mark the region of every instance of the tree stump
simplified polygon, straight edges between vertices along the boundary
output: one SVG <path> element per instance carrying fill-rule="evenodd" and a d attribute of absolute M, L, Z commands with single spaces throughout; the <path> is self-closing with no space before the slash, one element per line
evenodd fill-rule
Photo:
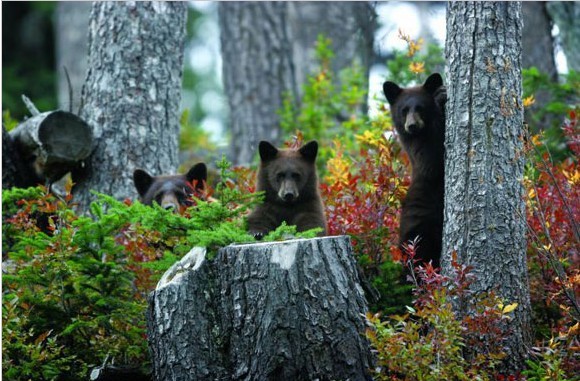
<path fill-rule="evenodd" d="M 22 159 L 30 168 L 31 176 L 36 176 L 37 179 L 44 179 L 53 182 L 63 177 L 66 173 L 75 169 L 85 159 L 91 154 L 93 147 L 93 133 L 91 127 L 76 115 L 65 111 L 58 110 L 37 114 L 23 122 L 9 133 L 11 140 L 17 149 Z M 29 187 L 37 184 L 25 184 Z"/>
<path fill-rule="evenodd" d="M 147 317 L 149 342 L 156 380 L 363 380 L 370 379 L 367 370 L 372 364 L 372 357 L 368 343 L 364 337 L 366 302 L 361 288 L 349 238 L 341 236 L 231 246 L 221 249 L 213 261 L 205 260 L 205 249 L 195 248 L 165 274 L 150 297 Z"/>

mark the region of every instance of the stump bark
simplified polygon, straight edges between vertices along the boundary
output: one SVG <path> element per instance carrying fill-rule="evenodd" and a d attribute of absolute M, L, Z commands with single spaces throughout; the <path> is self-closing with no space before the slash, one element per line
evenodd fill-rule
<path fill-rule="evenodd" d="M 166 273 L 149 299 L 148 322 L 148 333 L 155 379 L 164 380 L 370 380 L 367 370 L 372 364 L 372 356 L 364 334 L 367 305 L 361 288 L 349 238 L 341 236 L 304 240 L 229 246 L 220 250 L 213 261 L 205 260 L 205 250 L 196 247 Z"/>

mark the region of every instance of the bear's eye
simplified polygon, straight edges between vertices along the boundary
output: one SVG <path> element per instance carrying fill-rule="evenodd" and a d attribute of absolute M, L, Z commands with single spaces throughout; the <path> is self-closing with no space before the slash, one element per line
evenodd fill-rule
<path fill-rule="evenodd" d="M 285 175 L 284 173 L 278 173 L 276 176 L 276 181 L 280 182 L 284 179 Z"/>
<path fill-rule="evenodd" d="M 300 174 L 298 173 L 292 173 L 291 176 L 293 180 L 298 181 L 300 180 Z"/>
<path fill-rule="evenodd" d="M 417 107 L 416 105 L 416 112 L 420 114 L 422 114 L 424 110 L 423 106 L 418 105 Z"/>
<path fill-rule="evenodd" d="M 409 107 L 407 106 L 402 109 L 403 116 L 406 116 L 407 115 L 409 111 Z"/>

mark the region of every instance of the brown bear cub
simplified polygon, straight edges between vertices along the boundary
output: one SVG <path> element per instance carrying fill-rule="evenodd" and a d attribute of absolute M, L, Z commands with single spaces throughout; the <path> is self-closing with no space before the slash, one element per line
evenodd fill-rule
<path fill-rule="evenodd" d="M 278 149 L 268 142 L 262 140 L 259 144 L 259 153 L 261 160 L 258 173 L 257 190 L 265 193 L 264 203 L 256 207 L 248 217 L 248 227 L 250 233 L 259 238 L 274 230 L 284 222 L 290 225 L 295 225 L 299 232 L 318 227 L 322 228 L 321 236 L 326 234 L 326 222 L 322 200 L 319 191 L 318 180 L 315 163 L 319 144 L 314 140 L 304 145 L 299 149 Z"/>
<path fill-rule="evenodd" d="M 401 246 L 419 236 L 420 240 L 417 246 L 416 258 L 426 263 L 432 261 L 433 267 L 439 267 L 442 243 L 444 190 L 444 148 L 446 91 L 441 76 L 437 73 L 430 75 L 422 86 L 401 89 L 396 83 L 386 81 L 383 85 L 384 93 L 390 105 L 392 118 L 402 146 L 409 156 L 412 167 L 411 183 L 402 205 L 399 240 Z"/>
<path fill-rule="evenodd" d="M 181 214 L 184 212 L 187 207 L 191 206 L 193 201 L 192 195 L 200 199 L 205 199 L 204 190 L 207 177 L 207 169 L 205 163 L 198 163 L 191 167 L 189 171 L 185 174 L 152 176 L 144 170 L 140 169 L 135 170 L 133 174 L 134 183 L 139 194 L 141 202 L 146 205 L 152 205 L 154 201 L 162 207 L 169 210 L 170 209 Z"/>

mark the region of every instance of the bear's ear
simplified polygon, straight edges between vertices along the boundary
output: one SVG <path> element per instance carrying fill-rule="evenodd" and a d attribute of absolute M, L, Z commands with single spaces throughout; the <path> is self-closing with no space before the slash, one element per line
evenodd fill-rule
<path fill-rule="evenodd" d="M 188 182 L 192 183 L 196 180 L 196 189 L 204 189 L 204 183 L 207 179 L 207 169 L 206 164 L 202 162 L 203 163 L 198 163 L 192 166 L 185 176 Z"/>
<path fill-rule="evenodd" d="M 266 141 L 260 141 L 259 146 L 259 151 L 260 157 L 263 162 L 265 162 L 275 159 L 278 154 L 278 149 L 270 143 Z"/>
<path fill-rule="evenodd" d="M 388 81 L 383 84 L 383 90 L 386 97 L 389 103 L 389 104 L 393 105 L 395 102 L 398 96 L 401 94 L 402 90 L 398 85 L 393 82 Z"/>
<path fill-rule="evenodd" d="M 133 174 L 133 178 L 135 186 L 140 196 L 143 198 L 151 186 L 155 178 L 150 175 L 144 170 L 140 169 L 136 169 Z"/>
<path fill-rule="evenodd" d="M 443 81 L 441 75 L 438 73 L 433 73 L 428 77 L 423 86 L 424 89 L 431 94 L 434 94 L 436 90 L 443 86 Z"/>
<path fill-rule="evenodd" d="M 315 162 L 315 161 L 317 154 L 318 149 L 318 145 L 317 141 L 311 141 L 299 148 L 299 152 L 303 158 L 304 158 L 309 162 Z"/>

